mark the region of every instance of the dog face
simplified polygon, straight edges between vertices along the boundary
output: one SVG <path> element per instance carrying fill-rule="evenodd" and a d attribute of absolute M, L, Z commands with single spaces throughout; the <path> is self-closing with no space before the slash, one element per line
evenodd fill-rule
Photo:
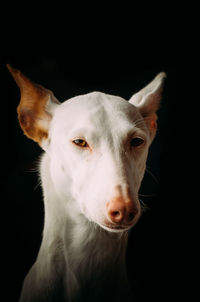
<path fill-rule="evenodd" d="M 50 142 L 48 151 L 51 157 L 51 168 L 52 178 L 58 194 L 62 195 L 62 199 L 66 197 L 66 189 L 69 183 L 72 196 L 78 203 L 81 210 L 88 219 L 94 221 L 102 226 L 106 227 L 123 229 L 133 225 L 137 220 L 140 214 L 140 207 L 138 199 L 138 192 L 144 173 L 146 160 L 149 146 L 151 142 L 150 134 L 146 125 L 139 111 L 135 106 L 120 98 L 97 92 L 77 97 L 65 102 L 58 107 L 52 119 L 49 136 Z M 119 224 L 117 215 L 124 215 Z M 116 217 L 112 217 L 112 209 L 116 213 Z M 132 219 L 127 219 L 128 214 L 133 215 Z M 127 213 L 120 214 L 120 210 Z M 111 214 L 109 211 L 111 206 Z"/>
<path fill-rule="evenodd" d="M 60 104 L 54 96 L 52 92 L 38 85 L 34 84 L 18 71 L 8 66 L 21 91 L 21 100 L 18 109 L 18 113 L 20 124 L 26 135 L 36 141 L 49 154 L 51 177 L 57 196 L 66 202 L 66 211 L 70 211 L 70 207 L 76 206 L 87 219 L 110 231 L 119 232 L 126 230 L 133 226 L 139 219 L 141 212 L 140 204 L 138 198 L 138 193 L 144 173 L 149 147 L 156 133 L 156 114 L 161 96 L 162 84 L 165 74 L 161 73 L 146 87 L 132 97 L 128 102 L 122 98 L 98 92 L 91 93 L 75 97 Z"/>

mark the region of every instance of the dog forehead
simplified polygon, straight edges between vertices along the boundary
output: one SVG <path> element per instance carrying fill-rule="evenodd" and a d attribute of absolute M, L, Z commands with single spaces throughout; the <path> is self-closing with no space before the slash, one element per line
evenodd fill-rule
<path fill-rule="evenodd" d="M 61 104 L 58 109 L 56 113 L 56 118 L 60 124 L 66 124 L 66 125 L 79 123 L 90 124 L 92 121 L 92 124 L 98 126 L 99 124 L 108 122 L 116 124 L 116 122 L 122 122 L 122 120 L 131 122 L 138 113 L 137 108 L 124 99 L 120 97 L 106 94 L 101 92 L 94 92 L 87 94 L 78 96 L 70 99 Z"/>

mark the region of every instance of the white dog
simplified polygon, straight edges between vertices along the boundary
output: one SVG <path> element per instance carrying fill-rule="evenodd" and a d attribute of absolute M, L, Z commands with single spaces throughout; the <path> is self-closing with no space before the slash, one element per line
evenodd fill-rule
<path fill-rule="evenodd" d="M 165 73 L 161 73 L 147 86 L 137 93 L 128 102 L 120 97 L 97 92 L 75 97 L 62 103 L 57 100 L 52 92 L 32 82 L 19 71 L 8 65 L 10 71 L 21 91 L 21 99 L 18 109 L 18 116 L 20 124 L 25 134 L 39 144 L 45 152 L 42 157 L 40 168 L 45 207 L 45 218 L 42 244 L 36 261 L 25 279 L 21 295 L 20 302 L 85 301 L 131 301 L 131 294 L 127 279 L 125 257 L 128 231 L 138 220 L 141 214 L 141 210 L 138 193 L 144 174 L 149 147 L 156 133 L 157 110 L 159 105 Z"/>

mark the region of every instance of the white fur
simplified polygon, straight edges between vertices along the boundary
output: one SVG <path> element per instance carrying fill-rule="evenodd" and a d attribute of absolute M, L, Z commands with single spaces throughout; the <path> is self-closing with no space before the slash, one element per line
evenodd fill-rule
<path fill-rule="evenodd" d="M 127 230 L 137 222 L 141 213 L 138 197 L 138 193 L 144 173 L 148 151 L 153 138 L 141 113 L 138 105 L 140 101 L 129 102 L 119 97 L 113 96 L 98 92 L 94 92 L 84 95 L 75 97 L 61 104 L 53 104 L 51 112 L 53 116 L 50 124 L 48 140 L 43 141 L 41 145 L 46 152 L 42 157 L 40 170 L 45 206 L 45 220 L 42 244 L 36 261 L 25 280 L 20 301 L 25 302 L 71 301 L 129 301 L 131 296 L 126 274 L 125 257 L 127 241 Z M 125 199 L 129 196 L 134 202 L 138 212 L 130 224 L 122 224 L 120 231 L 117 224 L 113 224 L 106 209 L 106 203 L 120 194 Z M 135 136 L 142 137 L 146 143 L 137 149 L 130 148 L 130 139 Z M 82 148 L 72 143 L 75 138 L 81 138 L 87 141 L 89 148 Z M 148 97 L 145 101 L 146 109 L 148 106 Z"/>

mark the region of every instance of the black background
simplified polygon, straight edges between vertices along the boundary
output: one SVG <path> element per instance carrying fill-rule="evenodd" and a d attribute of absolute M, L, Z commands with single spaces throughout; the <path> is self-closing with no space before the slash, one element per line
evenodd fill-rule
<path fill-rule="evenodd" d="M 149 207 L 131 233 L 127 255 L 127 263 L 132 287 L 137 293 L 138 301 L 179 301 L 180 297 L 186 297 L 192 276 L 191 252 L 193 248 L 191 241 L 193 230 L 191 223 L 197 200 L 193 198 L 195 161 L 194 160 L 194 141 L 192 137 L 195 121 L 193 113 L 194 109 L 188 96 L 192 97 L 187 88 L 191 82 L 191 78 L 186 60 L 179 57 L 176 52 L 172 57 L 163 53 L 163 45 L 157 45 L 157 53 L 151 56 L 131 54 L 130 49 L 128 53 L 112 51 L 108 54 L 105 50 L 97 54 L 90 50 L 87 54 L 78 52 L 69 52 L 65 55 L 35 55 L 25 56 L 14 54 L 6 54 L 1 56 L 0 66 L 1 88 L 1 139 L 3 186 L 1 207 L 2 235 L 1 239 L 3 255 L 2 262 L 2 273 L 5 284 L 4 289 L 8 301 L 16 301 L 24 277 L 36 257 L 40 245 L 43 222 L 43 203 L 37 173 L 33 172 L 38 158 L 41 153 L 40 147 L 24 136 L 18 124 L 16 110 L 20 96 L 18 88 L 4 65 L 8 62 L 20 70 L 34 81 L 52 90 L 60 102 L 73 96 L 97 90 L 116 95 L 129 99 L 133 94 L 153 79 L 158 72 L 164 71 L 168 74 L 163 95 L 162 105 L 158 113 L 158 132 L 155 140 L 151 147 L 147 164 L 147 168 L 153 175 L 146 173 L 140 193 L 150 197 L 140 197 Z"/>

